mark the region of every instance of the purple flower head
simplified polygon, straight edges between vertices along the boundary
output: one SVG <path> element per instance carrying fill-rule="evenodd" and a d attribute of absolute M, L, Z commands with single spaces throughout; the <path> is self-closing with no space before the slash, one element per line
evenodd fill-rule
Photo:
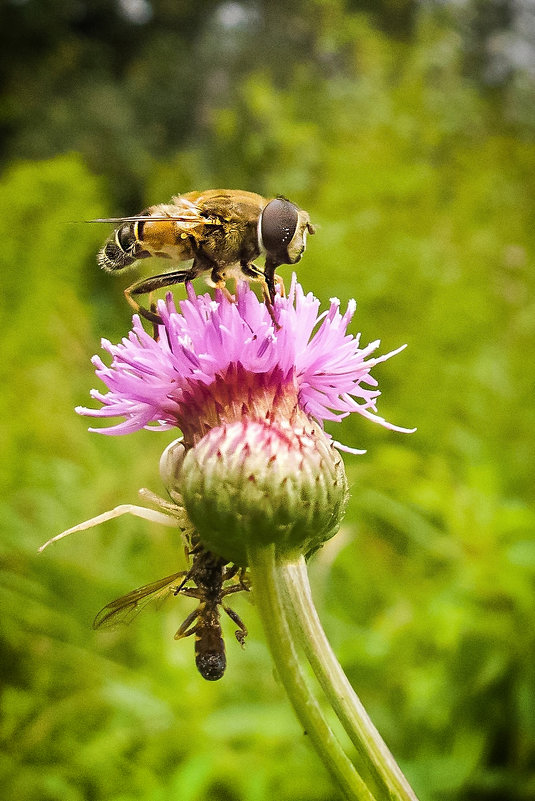
<path fill-rule="evenodd" d="M 109 389 L 105 394 L 93 389 L 91 396 L 103 404 L 101 409 L 76 408 L 80 414 L 103 418 L 123 417 L 124 421 L 104 429 L 93 429 L 109 434 L 125 434 L 144 428 L 181 428 L 186 444 L 194 444 L 214 426 L 243 418 L 271 420 L 306 417 L 323 425 L 324 421 L 339 420 L 354 411 L 390 429 L 405 432 L 409 430 L 388 423 L 376 413 L 377 382 L 369 373 L 374 366 L 399 352 L 404 346 L 383 356 L 370 357 L 380 343 L 376 341 L 363 348 L 359 348 L 359 336 L 348 335 L 347 328 L 357 306 L 352 299 L 343 315 L 338 300 L 333 298 L 327 311 L 319 313 L 319 302 L 311 293 L 305 294 L 294 274 L 288 296 L 275 298 L 275 312 L 280 328 L 276 328 L 265 304 L 259 300 L 247 283 L 239 283 L 235 303 L 227 293 L 216 291 L 215 300 L 208 294 L 197 295 L 191 284 L 187 285 L 187 299 L 181 301 L 179 313 L 170 294 L 157 305 L 162 320 L 157 341 L 147 333 L 136 314 L 130 335 L 115 346 L 104 339 L 101 346 L 113 356 L 108 368 L 97 355 L 93 359 L 97 375 Z"/>

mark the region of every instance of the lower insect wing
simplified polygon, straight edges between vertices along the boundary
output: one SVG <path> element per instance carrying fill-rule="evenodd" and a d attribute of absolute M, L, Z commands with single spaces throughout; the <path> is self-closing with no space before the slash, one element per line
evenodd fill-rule
<path fill-rule="evenodd" d="M 173 594 L 178 580 L 184 576 L 185 572 L 181 571 L 133 590 L 127 594 L 107 604 L 97 615 L 93 623 L 93 629 L 111 627 L 123 623 L 129 624 L 151 601 L 161 600 Z"/>

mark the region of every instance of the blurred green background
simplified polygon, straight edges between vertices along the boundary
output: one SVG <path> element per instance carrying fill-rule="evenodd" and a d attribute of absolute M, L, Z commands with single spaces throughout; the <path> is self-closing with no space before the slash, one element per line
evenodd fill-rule
<path fill-rule="evenodd" d="M 232 602 L 251 632 L 243 653 L 225 622 L 229 670 L 219 683 L 205 683 L 194 670 L 192 641 L 174 642 L 173 633 L 195 604 L 184 598 L 141 614 L 131 626 L 93 633 L 92 616 L 111 599 L 177 570 L 181 546 L 172 531 L 127 517 L 72 537 L 37 557 L 37 547 L 56 532 L 123 502 L 135 502 L 139 486 L 161 492 L 157 459 L 172 435 L 146 432 L 115 439 L 87 433 L 87 421 L 73 412 L 97 383 L 89 361 L 103 336 L 116 341 L 129 330 L 130 314 L 121 292 L 134 276 L 109 277 L 97 269 L 94 255 L 109 230 L 79 222 L 97 216 L 128 214 L 186 190 L 225 186 L 288 196 L 308 210 L 318 229 L 299 268 L 300 281 L 322 299 L 357 297 L 356 323 L 365 343 L 381 337 L 383 353 L 407 341 L 408 349 L 374 371 L 383 392 L 378 411 L 393 422 L 419 428 L 412 436 L 388 432 L 360 418 L 328 427 L 336 439 L 369 452 L 345 458 L 353 495 L 342 531 L 311 563 L 312 584 L 321 617 L 344 668 L 422 801 L 522 801 L 535 798 L 535 599 L 534 484 L 535 6 L 520 0 L 438 2 L 342 0 L 206 2 L 159 0 L 2 0 L 0 40 L 2 98 L 0 102 L 2 321 L 0 668 L 2 685 L 0 781 L 4 797 L 21 801 L 268 801 L 330 801 L 338 796 L 302 733 L 273 672 L 253 605 L 239 596 Z"/>

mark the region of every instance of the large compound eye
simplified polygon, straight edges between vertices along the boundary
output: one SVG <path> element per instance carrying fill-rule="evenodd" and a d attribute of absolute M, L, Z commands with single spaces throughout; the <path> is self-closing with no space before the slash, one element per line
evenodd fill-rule
<path fill-rule="evenodd" d="M 260 237 L 263 248 L 271 255 L 279 259 L 281 263 L 287 263 L 288 255 L 288 247 L 296 231 L 298 220 L 298 208 L 286 199 L 278 198 L 269 202 L 263 210 L 260 220 Z"/>

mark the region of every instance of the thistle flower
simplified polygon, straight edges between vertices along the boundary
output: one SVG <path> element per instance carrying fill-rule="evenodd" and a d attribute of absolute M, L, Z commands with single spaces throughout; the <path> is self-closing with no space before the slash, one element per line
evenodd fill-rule
<path fill-rule="evenodd" d="M 163 321 L 157 341 L 144 330 L 139 317 L 135 314 L 132 332 L 116 346 L 104 338 L 101 345 L 114 359 L 108 368 L 97 355 L 93 358 L 96 374 L 109 387 L 106 395 L 94 389 L 91 396 L 103 404 L 101 409 L 76 408 L 79 414 L 100 418 L 124 417 L 126 421 L 104 429 L 89 429 L 108 434 L 125 434 L 144 428 L 181 428 L 186 444 L 192 444 L 217 424 L 246 416 L 255 417 L 288 418 L 298 410 L 322 425 L 325 421 L 340 420 L 354 411 L 392 430 L 406 432 L 410 430 L 389 423 L 377 414 L 376 401 L 380 393 L 370 371 L 379 363 L 400 352 L 405 346 L 378 357 L 370 358 L 380 343 L 379 339 L 360 349 L 359 336 L 348 335 L 347 329 L 356 309 L 355 300 L 350 301 L 344 314 L 340 313 L 338 299 L 331 299 L 329 309 L 318 315 L 320 302 L 311 293 L 305 294 L 294 274 L 288 297 L 275 298 L 275 311 L 281 327 L 276 331 L 266 305 L 259 301 L 247 283 L 239 283 L 235 304 L 224 292 L 217 291 L 215 301 L 208 294 L 196 295 L 192 285 L 187 285 L 188 299 L 180 302 L 180 313 L 176 310 L 171 294 L 158 304 L 158 312 Z"/>
<path fill-rule="evenodd" d="M 294 275 L 288 297 L 275 298 L 276 329 L 266 305 L 259 301 L 247 283 L 238 284 L 236 302 L 226 293 L 197 295 L 190 283 L 187 287 L 188 297 L 177 312 L 171 294 L 157 306 L 162 322 L 156 340 L 147 333 L 136 315 L 131 333 L 116 346 L 104 339 L 102 345 L 113 357 L 109 367 L 97 356 L 92 361 L 109 392 L 92 391 L 92 397 L 102 403 L 101 409 L 77 408 L 78 413 L 99 418 L 124 417 L 124 421 L 104 429 L 92 429 L 108 434 L 125 434 L 144 428 L 181 429 L 185 454 L 176 468 L 166 466 L 167 475 L 173 472 L 173 484 L 167 488 L 181 492 L 189 516 L 207 547 L 237 563 L 246 564 L 249 535 L 264 543 L 274 541 L 283 553 L 296 549 L 307 555 L 336 532 L 346 504 L 347 488 L 343 464 L 334 446 L 361 454 L 334 441 L 322 430 L 325 421 L 337 421 L 354 411 L 392 430 L 408 431 L 385 421 L 377 412 L 376 401 L 380 394 L 370 369 L 402 349 L 374 358 L 379 340 L 361 348 L 358 337 L 346 333 L 357 304 L 352 300 L 342 315 L 338 299 L 331 299 L 329 309 L 319 314 L 319 302 L 311 293 L 305 294 Z"/>

